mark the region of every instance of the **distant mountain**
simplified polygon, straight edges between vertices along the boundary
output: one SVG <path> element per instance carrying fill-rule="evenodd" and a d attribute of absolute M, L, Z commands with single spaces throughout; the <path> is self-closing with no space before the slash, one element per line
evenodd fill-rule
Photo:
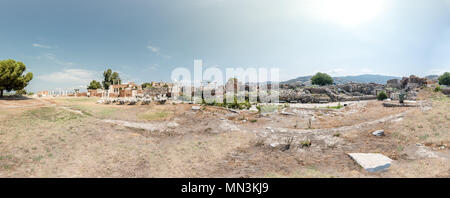
<path fill-rule="evenodd" d="M 282 84 L 290 84 L 299 82 L 304 83 L 308 81 L 311 81 L 309 80 L 313 77 L 311 76 L 300 76 L 302 77 L 297 77 L 297 78 L 282 82 Z"/>
<path fill-rule="evenodd" d="M 401 77 L 389 76 L 379 75 L 367 74 L 363 74 L 365 75 L 347 76 L 333 77 L 335 83 L 338 84 L 343 84 L 352 82 L 359 83 L 369 83 L 386 84 L 387 81 L 393 79 L 401 79 Z M 291 84 L 300 82 L 306 84 L 310 84 L 310 80 L 312 76 L 303 76 L 283 82 L 281 83 L 286 84 Z"/>
<path fill-rule="evenodd" d="M 430 76 L 426 76 L 425 78 L 431 80 L 438 80 L 439 76 L 440 75 L 428 75 Z"/>

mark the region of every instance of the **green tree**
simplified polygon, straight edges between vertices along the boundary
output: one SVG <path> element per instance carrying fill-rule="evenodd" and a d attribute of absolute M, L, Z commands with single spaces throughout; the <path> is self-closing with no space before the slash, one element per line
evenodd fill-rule
<path fill-rule="evenodd" d="M 382 90 L 379 94 L 378 92 L 377 99 L 381 101 L 387 99 L 388 98 L 386 93 L 383 91 Z"/>
<path fill-rule="evenodd" d="M 16 91 L 24 89 L 32 79 L 34 75 L 30 72 L 29 72 L 25 75 L 23 75 L 24 71 L 26 70 L 26 66 L 21 62 L 16 61 L 11 59 L 7 59 L 9 60 L 4 60 L 0 61 L 0 97 L 4 96 L 3 95 L 3 91 L 5 90 L 9 92 L 13 90 Z"/>
<path fill-rule="evenodd" d="M 121 80 L 118 73 L 116 72 L 112 72 L 112 70 L 111 69 L 107 69 L 103 74 L 104 78 L 103 83 L 102 81 L 103 86 L 105 89 L 109 89 L 109 86 L 112 85 L 117 84 L 121 84 Z"/>
<path fill-rule="evenodd" d="M 118 73 L 117 72 L 113 72 L 111 77 L 112 79 L 112 84 L 115 84 L 113 85 L 117 84 L 121 84 L 121 80 Z"/>
<path fill-rule="evenodd" d="M 443 75 L 438 78 L 440 86 L 441 85 L 445 85 L 450 86 L 450 74 L 449 72 L 445 72 Z"/>
<path fill-rule="evenodd" d="M 101 83 L 95 80 L 94 80 L 92 82 L 91 80 L 89 87 L 88 85 L 87 89 L 98 89 L 102 88 Z"/>
<path fill-rule="evenodd" d="M 147 82 L 145 83 L 144 83 L 141 85 L 143 89 L 146 88 L 151 88 L 152 86 L 152 84 Z"/>
<path fill-rule="evenodd" d="M 15 93 L 15 95 L 27 95 L 27 93 L 25 89 L 20 89 L 22 90 L 17 90 Z"/>
<path fill-rule="evenodd" d="M 311 79 L 313 85 L 319 85 L 321 86 L 333 84 L 333 80 L 332 77 L 325 73 L 322 73 L 318 72 L 318 73 L 314 75 Z"/>

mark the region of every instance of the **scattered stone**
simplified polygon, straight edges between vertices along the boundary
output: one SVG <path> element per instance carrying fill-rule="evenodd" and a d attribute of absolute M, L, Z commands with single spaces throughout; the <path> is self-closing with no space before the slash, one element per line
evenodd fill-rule
<path fill-rule="evenodd" d="M 416 152 L 415 154 L 419 157 L 422 158 L 438 158 L 438 157 L 434 152 L 429 150 L 425 147 L 424 146 L 420 146 Z"/>
<path fill-rule="evenodd" d="M 403 118 L 400 118 L 393 120 L 393 122 L 399 122 L 403 120 Z"/>
<path fill-rule="evenodd" d="M 408 104 L 404 103 L 403 104 L 399 103 L 388 102 L 384 102 L 383 105 L 385 107 L 419 107 L 419 105 L 411 103 Z"/>
<path fill-rule="evenodd" d="M 284 115 L 294 115 L 296 114 L 288 112 L 282 111 L 281 110 L 281 114 Z"/>
<path fill-rule="evenodd" d="M 199 106 L 192 106 L 191 109 L 194 110 L 200 110 L 202 108 Z"/>
<path fill-rule="evenodd" d="M 348 155 L 362 167 L 369 172 L 376 172 L 385 170 L 390 167 L 393 160 L 381 154 L 375 153 L 348 153 Z"/>
<path fill-rule="evenodd" d="M 256 106 L 257 105 L 252 105 L 250 109 L 249 107 L 249 111 L 256 112 L 258 112 L 258 110 Z"/>
<path fill-rule="evenodd" d="M 239 115 L 239 111 L 234 109 L 227 109 L 230 111 L 234 113 L 238 113 Z"/>
<path fill-rule="evenodd" d="M 175 122 L 169 122 L 168 124 L 167 122 L 167 127 L 171 128 L 175 128 L 179 126 L 179 124 Z"/>
<path fill-rule="evenodd" d="M 374 136 L 384 136 L 384 130 L 377 130 L 372 133 Z"/>
<path fill-rule="evenodd" d="M 280 144 L 278 143 L 274 142 L 276 143 L 271 143 L 270 146 L 274 148 L 278 146 Z"/>
<path fill-rule="evenodd" d="M 266 129 L 270 130 L 273 134 L 274 130 L 270 127 L 266 127 Z"/>

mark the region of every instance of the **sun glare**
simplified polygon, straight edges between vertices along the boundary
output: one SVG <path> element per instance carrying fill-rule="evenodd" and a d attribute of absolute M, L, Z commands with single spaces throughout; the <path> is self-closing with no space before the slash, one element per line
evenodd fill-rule
<path fill-rule="evenodd" d="M 313 0 L 312 3 L 312 7 L 311 11 L 313 16 L 322 20 L 333 22 L 341 25 L 348 26 L 355 26 L 369 21 L 380 15 L 380 14 L 385 6 L 385 0 Z"/>

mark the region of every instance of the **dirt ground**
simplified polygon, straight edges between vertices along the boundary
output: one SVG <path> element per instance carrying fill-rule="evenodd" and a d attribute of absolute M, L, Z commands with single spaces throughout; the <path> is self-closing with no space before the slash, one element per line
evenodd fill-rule
<path fill-rule="evenodd" d="M 420 107 L 384 108 L 381 101 L 369 101 L 353 102 L 341 109 L 325 108 L 299 108 L 288 105 L 281 105 L 278 112 L 263 114 L 246 110 L 237 113 L 220 107 L 202 106 L 200 110 L 191 110 L 192 104 L 164 104 L 136 105 L 96 104 L 97 98 L 49 98 L 14 100 L 0 100 L 0 177 L 450 177 L 450 152 L 448 148 L 450 141 L 450 98 L 425 89 L 420 92 L 418 103 Z M 346 153 L 353 152 L 381 153 L 393 159 L 393 164 L 386 172 L 370 173 L 361 168 Z M 377 137 L 370 134 L 377 129 L 385 129 L 385 136 Z"/>

